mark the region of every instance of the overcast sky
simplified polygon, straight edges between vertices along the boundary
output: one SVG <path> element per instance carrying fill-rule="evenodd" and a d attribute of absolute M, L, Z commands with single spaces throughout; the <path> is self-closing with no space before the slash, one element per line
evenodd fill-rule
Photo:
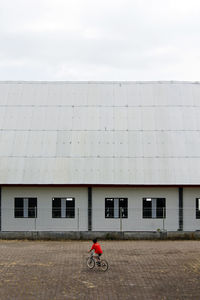
<path fill-rule="evenodd" d="M 0 0 L 0 80 L 135 80 L 179 80 L 200 81 L 200 0 L 194 0 L 72 0 Z"/>

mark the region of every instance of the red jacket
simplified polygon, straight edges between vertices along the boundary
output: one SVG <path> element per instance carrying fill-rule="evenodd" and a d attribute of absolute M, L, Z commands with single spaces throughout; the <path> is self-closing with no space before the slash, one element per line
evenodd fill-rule
<path fill-rule="evenodd" d="M 91 248 L 91 250 L 95 250 L 95 253 L 98 254 L 102 254 L 103 252 L 99 243 L 94 243 Z"/>

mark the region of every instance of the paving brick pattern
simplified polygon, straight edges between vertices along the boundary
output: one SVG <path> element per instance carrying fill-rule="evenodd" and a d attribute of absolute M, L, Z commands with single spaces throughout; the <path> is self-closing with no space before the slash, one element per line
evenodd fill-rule
<path fill-rule="evenodd" d="M 4 300 L 27 299 L 48 300 L 59 299 L 85 299 L 100 300 L 109 299 L 113 300 L 117 299 L 174 300 L 189 299 L 196 300 L 200 299 L 200 241 L 101 241 L 104 252 L 104 256 L 108 261 L 110 265 L 108 272 L 102 272 L 96 267 L 92 270 L 87 269 L 86 264 L 87 251 L 92 242 L 87 241 L 0 241 L 0 299 Z"/>

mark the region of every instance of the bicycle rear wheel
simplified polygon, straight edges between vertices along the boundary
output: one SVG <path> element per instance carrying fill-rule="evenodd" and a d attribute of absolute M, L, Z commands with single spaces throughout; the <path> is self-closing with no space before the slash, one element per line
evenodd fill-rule
<path fill-rule="evenodd" d="M 94 268 L 95 264 L 95 263 L 94 259 L 89 257 L 89 259 L 88 257 L 86 264 L 87 262 L 87 267 L 91 269 Z"/>
<path fill-rule="evenodd" d="M 104 272 L 105 271 L 108 269 L 108 262 L 105 260 L 101 260 L 101 268 Z"/>

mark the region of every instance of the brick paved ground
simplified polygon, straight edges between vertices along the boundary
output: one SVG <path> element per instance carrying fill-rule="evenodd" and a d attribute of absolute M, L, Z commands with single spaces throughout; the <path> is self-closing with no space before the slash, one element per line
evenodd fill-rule
<path fill-rule="evenodd" d="M 93 270 L 88 270 L 85 264 L 86 251 L 91 244 L 90 242 L 66 241 L 55 242 L 51 241 L 0 241 L 0 299 L 4 300 L 23 299 L 46 299 L 50 300 L 57 299 L 102 299 L 145 299 L 162 300 L 171 299 L 190 299 L 195 300 L 200 298 L 200 241 L 103 241 L 102 244 L 105 258 L 109 261 L 110 267 L 108 271 L 104 273 L 96 268 Z"/>

